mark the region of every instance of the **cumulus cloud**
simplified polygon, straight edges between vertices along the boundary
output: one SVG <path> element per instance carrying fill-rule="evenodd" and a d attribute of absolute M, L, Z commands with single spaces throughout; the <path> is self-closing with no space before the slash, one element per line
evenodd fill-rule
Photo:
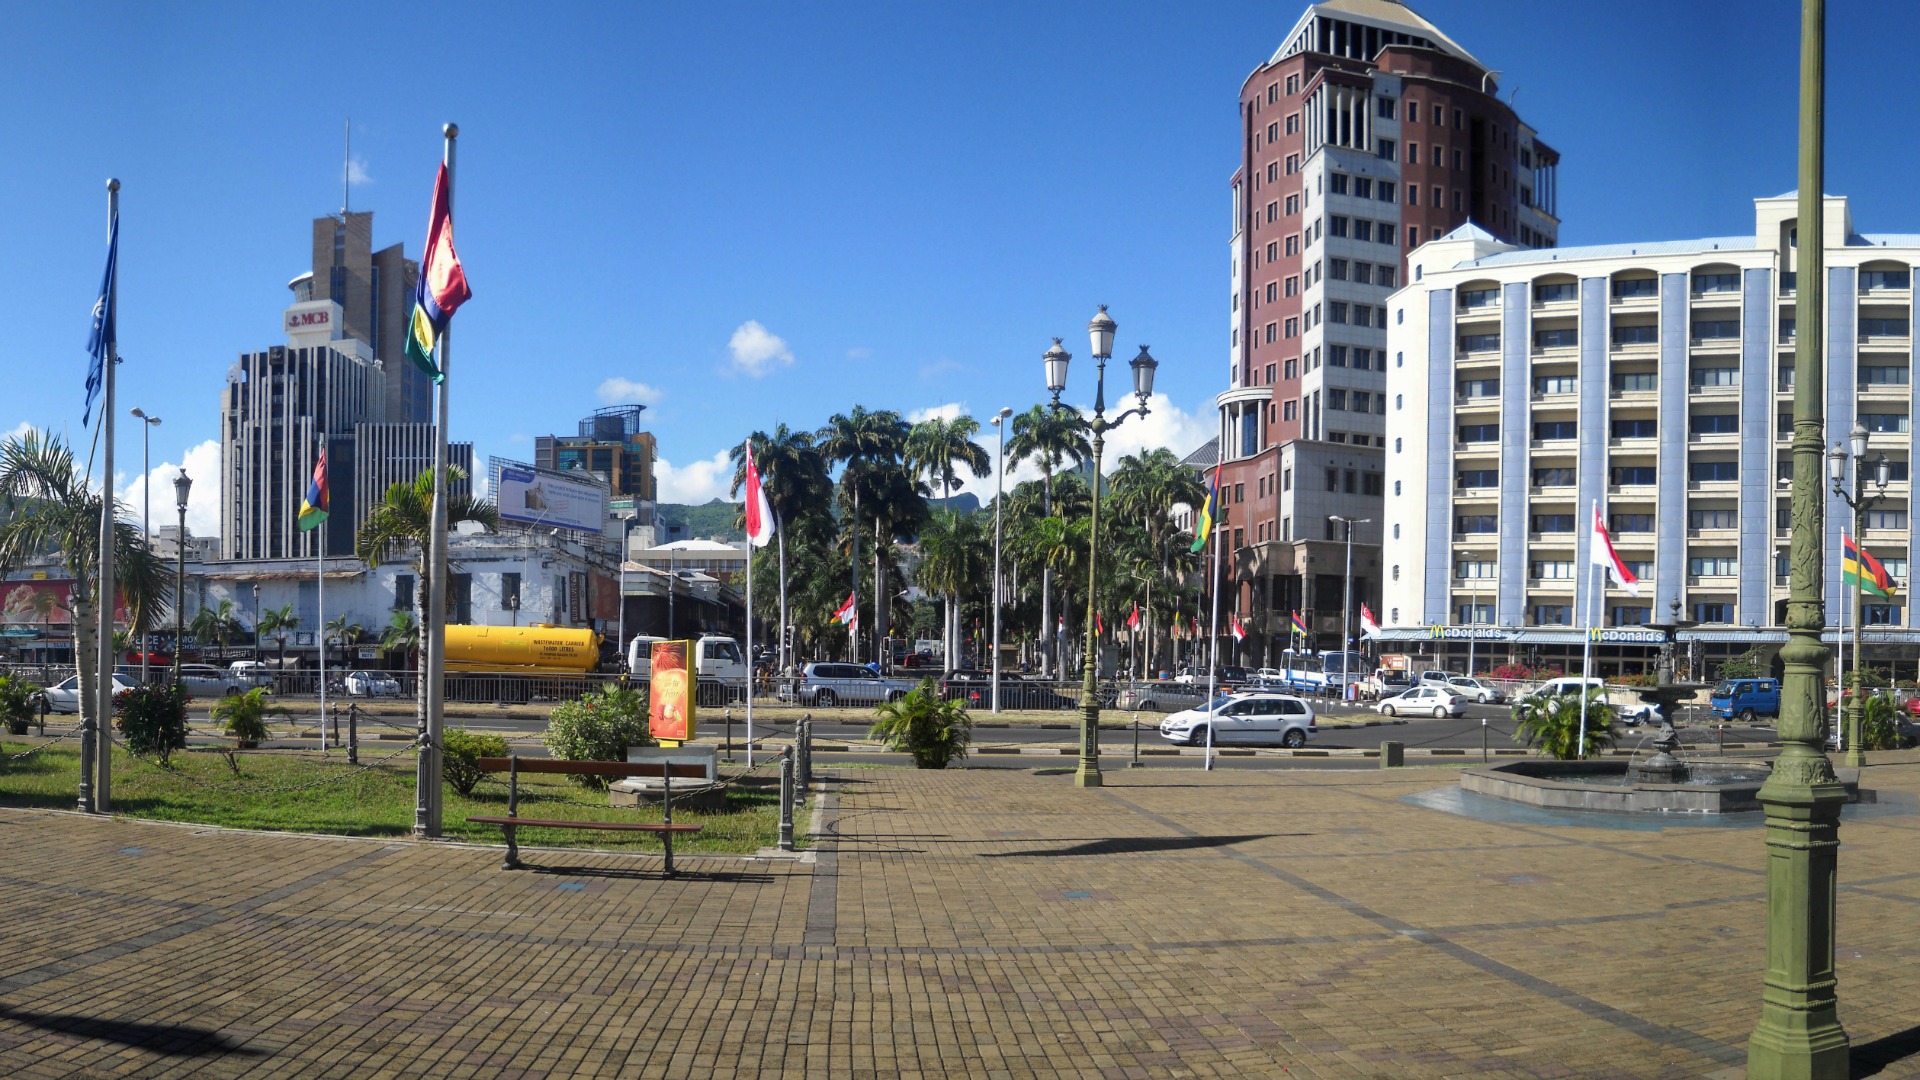
<path fill-rule="evenodd" d="M 217 536 L 219 532 L 219 509 L 220 445 L 217 440 L 208 440 L 189 449 L 184 456 L 184 468 L 192 481 L 186 518 L 189 531 L 196 536 Z M 173 483 L 183 466 L 179 463 L 165 462 L 154 467 L 147 476 L 150 486 L 151 524 L 154 529 L 178 523 Z M 143 503 L 140 474 L 123 475 L 117 476 L 117 498 L 137 516 Z"/>
<path fill-rule="evenodd" d="M 0 437 L 0 441 L 21 439 L 27 434 L 35 429 L 33 424 L 27 421 L 23 421 Z"/>
<path fill-rule="evenodd" d="M 656 459 L 655 474 L 659 502 L 703 504 L 717 498 L 728 499 L 734 468 L 727 450 L 721 450 L 710 458 L 697 460 L 683 467 L 677 467 L 664 458 Z"/>
<path fill-rule="evenodd" d="M 370 185 L 373 181 L 368 171 L 365 157 L 355 157 L 349 159 L 346 165 L 346 182 L 352 186 Z"/>
<path fill-rule="evenodd" d="M 760 377 L 776 366 L 790 366 L 796 360 L 787 342 L 772 333 L 755 320 L 748 320 L 733 331 L 728 345 L 734 369 L 753 377 Z"/>
<path fill-rule="evenodd" d="M 1195 412 L 1187 412 L 1174 405 L 1164 393 L 1155 393 L 1149 401 L 1150 412 L 1145 418 L 1134 417 L 1107 433 L 1103 450 L 1103 468 L 1111 476 L 1122 456 L 1164 447 L 1181 459 L 1217 434 L 1217 413 L 1208 405 Z M 963 472 L 960 490 L 972 493 L 985 502 L 993 498 L 995 480 L 991 469 L 986 477 L 977 479 Z M 1019 482 L 1040 479 L 1038 464 L 1030 459 L 1015 465 L 1009 462 L 1004 483 L 1009 490 Z M 997 437 L 986 416 L 981 416 L 982 431 L 979 441 L 991 459 L 996 450 Z M 1091 409 L 1082 409 L 1083 415 L 1091 417 Z M 1129 395 L 1127 406 L 1135 404 Z M 1120 410 L 1111 408 L 1109 415 Z"/>
<path fill-rule="evenodd" d="M 950 421 L 966 413 L 966 409 L 964 403 L 948 403 L 910 411 L 906 416 L 907 422 L 916 424 L 931 419 L 938 419 Z"/>
<path fill-rule="evenodd" d="M 663 392 L 644 383 L 622 377 L 611 377 L 602 382 L 595 392 L 600 400 L 607 405 L 630 404 L 655 405 L 664 396 Z"/>

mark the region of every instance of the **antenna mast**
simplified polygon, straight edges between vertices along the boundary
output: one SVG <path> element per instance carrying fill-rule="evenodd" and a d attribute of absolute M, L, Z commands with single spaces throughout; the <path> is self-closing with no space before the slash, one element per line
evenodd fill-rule
<path fill-rule="evenodd" d="M 351 121 L 349 116 L 346 120 L 343 153 L 343 167 L 342 182 L 343 186 L 342 213 L 343 220 L 348 212 L 350 201 L 349 197 L 350 187 L 351 163 L 350 151 L 351 139 Z"/>

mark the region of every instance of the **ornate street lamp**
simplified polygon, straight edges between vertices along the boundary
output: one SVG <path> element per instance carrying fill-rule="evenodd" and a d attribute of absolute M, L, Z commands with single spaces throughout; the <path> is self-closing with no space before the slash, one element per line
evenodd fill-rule
<path fill-rule="evenodd" d="M 171 679 L 177 683 L 180 671 L 182 646 L 184 639 L 184 557 L 187 538 L 185 520 L 192 480 L 183 468 L 173 482 L 175 490 L 178 515 L 177 549 L 176 553 L 175 630 L 172 661 Z"/>
<path fill-rule="evenodd" d="M 1158 364 L 1144 344 L 1130 365 L 1138 405 L 1110 419 L 1105 416 L 1104 375 L 1117 326 L 1103 304 L 1087 327 L 1093 356 L 1097 363 L 1096 396 L 1090 423 L 1093 467 L 1089 538 L 1089 591 L 1087 611 L 1079 760 L 1075 775 L 1076 787 L 1101 787 L 1102 779 L 1098 761 L 1097 738 L 1100 712 L 1096 693 L 1097 641 L 1095 636 L 1098 569 L 1098 518 L 1104 434 L 1134 416 L 1146 416 Z M 1071 407 L 1061 405 L 1060 395 L 1065 388 L 1070 357 L 1057 337 L 1042 357 L 1054 411 Z"/>
<path fill-rule="evenodd" d="M 1836 442 L 1828 455 L 1829 471 L 1833 491 L 1850 509 L 1852 516 L 1851 537 L 1858 551 L 1864 552 L 1860 531 L 1861 515 L 1883 501 L 1892 466 L 1883 453 L 1876 462 L 1874 476 L 1876 491 L 1870 494 L 1861 491 L 1861 469 L 1868 447 L 1868 432 L 1863 425 L 1855 423 L 1846 447 Z M 1851 696 L 1847 692 L 1844 676 L 1836 679 L 1846 721 L 1846 766 L 1853 768 L 1865 767 L 1863 738 L 1864 706 L 1862 681 L 1863 563 L 1862 558 L 1856 565 L 1856 576 L 1847 596 L 1843 617 L 1851 617 L 1853 625 L 1852 649 L 1854 678 Z"/>

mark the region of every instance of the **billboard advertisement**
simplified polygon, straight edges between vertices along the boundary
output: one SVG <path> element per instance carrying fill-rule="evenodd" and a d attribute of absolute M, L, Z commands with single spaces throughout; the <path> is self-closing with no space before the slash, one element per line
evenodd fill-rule
<path fill-rule="evenodd" d="M 569 529 L 599 534 L 604 531 L 608 487 L 589 478 L 573 478 L 546 470 L 502 462 L 497 468 L 493 493 L 501 518 L 527 524 Z"/>
<path fill-rule="evenodd" d="M 685 640 L 651 642 L 649 688 L 649 731 L 662 744 L 689 742 L 695 734 L 693 680 L 688 661 L 692 643 Z"/>
<path fill-rule="evenodd" d="M 60 628 L 64 634 L 71 628 L 71 579 L 40 578 L 0 581 L 0 625 L 16 628 Z M 115 622 L 123 624 L 129 622 L 124 597 L 116 597 Z"/>

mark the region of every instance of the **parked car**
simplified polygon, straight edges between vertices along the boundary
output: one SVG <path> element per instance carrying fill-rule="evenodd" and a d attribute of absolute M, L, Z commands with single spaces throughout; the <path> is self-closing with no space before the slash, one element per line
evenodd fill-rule
<path fill-rule="evenodd" d="M 1369 676 L 1360 681 L 1359 692 L 1362 699 L 1376 701 L 1401 694 L 1414 685 L 1414 677 L 1404 671 L 1381 668 L 1376 670 Z"/>
<path fill-rule="evenodd" d="M 1739 718 L 1742 723 L 1751 724 L 1761 715 L 1777 716 L 1781 706 L 1780 683 L 1772 678 L 1723 679 L 1713 690 L 1710 700 L 1711 708 L 1715 715 L 1723 719 Z"/>
<path fill-rule="evenodd" d="M 1417 681 L 1447 684 L 1453 678 L 1453 673 L 1442 669 L 1430 669 L 1419 673 Z"/>
<path fill-rule="evenodd" d="M 78 713 L 80 693 L 79 678 L 76 674 L 44 690 L 50 713 Z M 135 679 L 116 671 L 112 676 L 114 695 L 137 688 L 138 683 Z"/>
<path fill-rule="evenodd" d="M 1473 676 L 1455 675 L 1448 680 L 1448 684 L 1456 691 L 1470 700 L 1482 704 L 1496 704 L 1505 703 L 1506 694 L 1498 688 Z"/>
<path fill-rule="evenodd" d="M 1251 693 L 1219 698 L 1201 707 L 1174 714 L 1161 723 L 1159 733 L 1167 741 L 1197 746 L 1208 744 L 1210 731 L 1212 745 L 1272 745 L 1300 747 L 1317 734 L 1316 717 L 1312 707 L 1298 696 L 1264 693 Z"/>
<path fill-rule="evenodd" d="M 1411 688 L 1403 694 L 1380 701 L 1377 706 L 1378 711 L 1384 716 L 1396 716 L 1412 714 L 1427 714 L 1437 718 L 1463 716 L 1468 700 L 1458 690 L 1450 686 L 1428 682 Z"/>
<path fill-rule="evenodd" d="M 876 672 L 864 666 L 842 663 L 815 662 L 804 665 L 801 676 L 790 686 L 784 684 L 781 689 L 782 698 L 788 696 L 804 705 L 828 707 L 841 703 L 861 705 L 897 700 L 917 686 L 916 680 L 884 679 Z"/>
<path fill-rule="evenodd" d="M 1003 671 L 1000 680 L 1000 704 L 1003 709 L 1043 710 L 1048 709 L 1069 709 L 1078 704 L 1075 700 L 1058 692 L 1046 684 L 1025 680 L 1015 674 Z M 956 669 L 943 676 L 939 685 L 943 699 L 962 701 L 969 709 L 986 709 L 992 705 L 992 672 L 976 669 Z"/>
<path fill-rule="evenodd" d="M 370 697 L 389 696 L 398 697 L 401 693 L 401 686 L 398 679 L 381 672 L 362 670 L 349 671 L 344 680 L 347 695 Z"/>
<path fill-rule="evenodd" d="M 1124 711 L 1143 711 L 1174 712 L 1202 705 L 1206 700 L 1206 688 L 1203 681 L 1199 686 L 1166 681 L 1158 681 L 1131 685 L 1119 693 L 1115 707 Z"/>
<path fill-rule="evenodd" d="M 274 684 L 274 669 L 269 665 L 257 660 L 232 661 L 228 669 L 228 676 L 243 689 L 258 687 L 272 688 Z"/>
<path fill-rule="evenodd" d="M 222 669 L 211 665 L 201 664 L 182 664 L 179 673 L 180 681 L 190 695 L 197 698 L 218 698 L 242 693 L 243 686 Z"/>
<path fill-rule="evenodd" d="M 1560 677 L 1546 682 L 1521 698 L 1516 703 L 1565 694 L 1578 694 L 1586 690 L 1599 690 L 1598 703 L 1613 705 L 1615 719 L 1632 723 L 1651 722 L 1658 719 L 1656 711 L 1652 706 L 1644 704 L 1623 703 L 1616 704 L 1611 701 L 1611 696 L 1603 680 L 1597 677 Z"/>

